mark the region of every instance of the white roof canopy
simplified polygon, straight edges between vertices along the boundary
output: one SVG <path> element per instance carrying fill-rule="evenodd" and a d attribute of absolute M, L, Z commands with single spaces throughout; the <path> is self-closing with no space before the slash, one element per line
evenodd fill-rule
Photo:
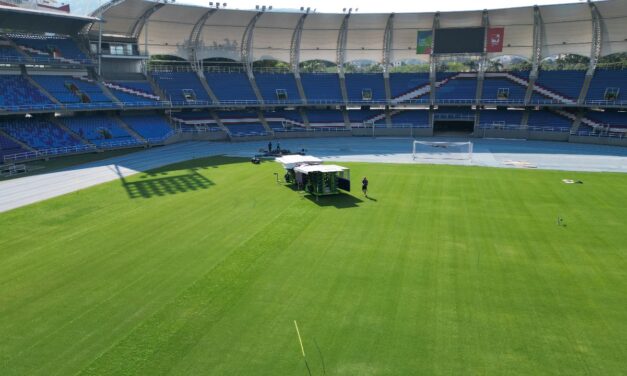
<path fill-rule="evenodd" d="M 307 155 L 301 155 L 295 154 L 297 155 L 287 155 L 280 157 L 276 158 L 276 162 L 283 164 L 286 169 L 291 169 L 298 165 L 305 164 L 318 164 L 322 163 L 322 160 L 313 156 Z"/>
<path fill-rule="evenodd" d="M 349 169 L 343 166 L 333 165 L 302 165 L 304 166 L 299 166 L 294 169 L 297 173 L 298 172 L 302 173 L 306 175 L 313 172 L 322 172 L 324 173 L 341 172 Z"/>

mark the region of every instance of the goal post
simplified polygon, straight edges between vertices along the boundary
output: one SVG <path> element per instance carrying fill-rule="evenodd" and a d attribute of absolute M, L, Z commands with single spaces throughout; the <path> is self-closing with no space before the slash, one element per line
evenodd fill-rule
<path fill-rule="evenodd" d="M 431 160 L 435 159 L 454 160 L 471 160 L 473 151 L 473 142 L 445 142 L 439 141 L 435 142 L 425 141 L 413 141 L 412 156 L 413 160 L 426 159 Z"/>

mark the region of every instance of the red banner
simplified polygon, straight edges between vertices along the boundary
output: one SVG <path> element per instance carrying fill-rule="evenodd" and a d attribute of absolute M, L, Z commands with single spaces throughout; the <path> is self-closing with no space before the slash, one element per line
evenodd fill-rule
<path fill-rule="evenodd" d="M 489 52 L 502 52 L 503 48 L 504 28 L 488 28 L 487 42 L 486 51 Z"/>

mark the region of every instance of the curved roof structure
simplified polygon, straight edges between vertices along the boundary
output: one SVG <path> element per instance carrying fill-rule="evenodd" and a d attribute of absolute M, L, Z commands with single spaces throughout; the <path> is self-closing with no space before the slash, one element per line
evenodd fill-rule
<path fill-rule="evenodd" d="M 185 59 L 226 58 L 240 61 L 245 54 L 249 61 L 273 59 L 289 62 L 295 47 L 294 39 L 300 37 L 298 56 L 301 61 L 319 59 L 338 62 L 341 49 L 343 61 L 369 60 L 381 63 L 387 43 L 390 63 L 412 59 L 428 61 L 428 56 L 416 54 L 417 30 L 431 30 L 436 18 L 442 28 L 455 27 L 485 26 L 484 18 L 490 27 L 504 27 L 504 50 L 489 56 L 515 55 L 530 59 L 534 56 L 534 38 L 540 47 L 540 56 L 547 57 L 563 53 L 569 53 L 590 56 L 593 52 L 593 40 L 597 34 L 601 37 L 601 56 L 627 51 L 627 2 L 620 0 L 502 9 L 483 11 L 432 13 L 396 13 L 388 23 L 391 14 L 313 14 L 245 11 L 241 10 L 213 9 L 188 5 L 167 4 L 144 0 L 115 0 L 94 13 L 103 17 L 103 34 L 137 38 L 141 49 L 146 48 L 149 54 L 165 54 L 178 56 Z M 600 22 L 594 23 L 594 8 L 600 16 Z M 301 24 L 302 32 L 296 32 Z M 595 31 L 595 25 L 601 28 Z M 92 27 L 94 33 L 98 27 Z"/>

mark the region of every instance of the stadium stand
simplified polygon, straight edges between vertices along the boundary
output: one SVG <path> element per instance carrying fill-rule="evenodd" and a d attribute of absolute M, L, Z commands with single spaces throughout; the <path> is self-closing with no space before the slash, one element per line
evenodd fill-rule
<path fill-rule="evenodd" d="M 487 102 L 503 101 L 504 102 L 523 103 L 525 99 L 525 95 L 527 90 L 527 86 L 524 86 L 520 80 L 516 80 L 517 77 L 528 81 L 529 71 L 526 72 L 516 72 L 516 75 L 509 73 L 486 73 L 482 90 L 482 99 Z"/>
<path fill-rule="evenodd" d="M 430 90 L 430 81 L 428 73 L 392 73 L 389 78 L 391 95 L 392 98 L 399 98 L 408 99 L 413 96 L 411 93 L 417 90 L 426 88 Z"/>
<path fill-rule="evenodd" d="M 308 110 L 307 115 L 309 122 L 311 126 L 344 126 L 344 119 L 342 111 L 338 110 Z"/>
<path fill-rule="evenodd" d="M 155 104 L 160 101 L 159 96 L 155 94 L 149 83 L 145 81 L 110 81 L 103 84 L 109 88 L 117 99 L 126 104 Z"/>
<path fill-rule="evenodd" d="M 265 111 L 263 114 L 269 127 L 274 131 L 277 132 L 302 131 L 306 130 L 304 122 L 299 112 L 297 111 L 283 111 L 280 110 L 276 111 Z"/>
<path fill-rule="evenodd" d="M 205 77 L 211 89 L 220 101 L 252 101 L 256 102 L 257 98 L 251 86 L 249 79 L 245 73 L 227 73 L 205 72 Z"/>
<path fill-rule="evenodd" d="M 370 122 L 381 123 L 385 123 L 385 112 L 381 110 L 351 110 L 347 112 L 349 119 L 351 123 L 361 123 Z"/>
<path fill-rule="evenodd" d="M 401 112 L 392 113 L 391 118 L 393 126 L 404 126 L 408 125 L 415 126 L 429 126 L 429 110 L 406 110 Z"/>
<path fill-rule="evenodd" d="M 26 152 L 26 150 L 20 145 L 9 138 L 0 133 L 0 165 L 3 164 L 4 158 L 6 156 L 19 153 Z"/>
<path fill-rule="evenodd" d="M 167 98 L 165 99 L 175 102 L 181 103 L 197 101 L 204 101 L 209 102 L 211 101 L 206 91 L 202 85 L 196 73 L 192 72 L 152 72 L 152 77 L 163 91 Z"/>
<path fill-rule="evenodd" d="M 343 100 L 340 87 L 339 78 L 338 74 L 322 73 L 301 73 L 301 80 L 308 102 L 328 103 L 331 102 L 335 103 L 344 101 Z"/>
<path fill-rule="evenodd" d="M 470 102 L 475 100 L 476 96 L 477 83 L 476 74 L 456 74 L 452 75 L 445 73 L 439 73 L 437 76 L 437 80 L 440 84 L 436 91 L 436 101 L 453 101 Z"/>
<path fill-rule="evenodd" d="M 257 112 L 245 111 L 217 111 L 217 115 L 228 130 L 231 135 L 235 137 L 254 136 L 263 136 L 269 134 L 260 122 Z"/>
<path fill-rule="evenodd" d="M 621 70 L 597 70 L 592 79 L 587 93 L 586 100 L 591 101 L 627 101 L 627 71 Z"/>
<path fill-rule="evenodd" d="M 64 62 L 79 63 L 85 63 L 90 62 L 89 57 L 85 55 L 78 46 L 71 38 L 62 36 L 39 35 L 33 34 L 22 34 L 14 33 L 8 35 L 20 48 L 35 59 L 42 58 L 48 59 L 53 58 Z"/>
<path fill-rule="evenodd" d="M 368 74 L 353 73 L 345 75 L 346 88 L 349 101 L 385 101 L 386 99 L 384 80 L 382 74 Z"/>
<path fill-rule="evenodd" d="M 45 149 L 67 147 L 82 145 L 83 142 L 73 137 L 57 125 L 47 120 L 31 119 L 13 119 L 0 122 L 0 129 L 15 138 L 35 149 Z"/>
<path fill-rule="evenodd" d="M 497 110 L 481 110 L 479 116 L 479 124 L 482 126 L 486 126 L 490 127 L 497 126 L 520 127 L 522 123 L 524 111 L 520 110 L 511 110 L 499 109 Z"/>
<path fill-rule="evenodd" d="M 563 70 L 565 71 L 540 71 L 535 85 L 572 100 L 576 101 L 579 96 L 585 75 L 585 71 Z"/>
<path fill-rule="evenodd" d="M 0 61 L 8 61 L 6 62 L 24 60 L 24 56 L 14 48 L 12 46 L 8 45 L 0 44 Z M 2 43 L 1 39 L 0 43 Z"/>
<path fill-rule="evenodd" d="M 135 114 L 133 115 L 122 115 L 121 117 L 122 121 L 130 127 L 141 136 L 146 139 L 153 139 L 160 140 L 171 133 L 172 129 L 164 117 L 156 114 Z"/>
<path fill-rule="evenodd" d="M 96 104 L 100 107 L 116 107 L 112 101 L 102 90 L 96 83 L 85 78 L 80 78 L 68 76 L 50 75 L 33 75 L 32 78 L 48 92 L 52 95 L 60 102 L 66 104 L 89 103 Z"/>
<path fill-rule="evenodd" d="M 25 78 L 18 75 L 0 75 L 0 107 L 13 106 L 47 105 L 53 104 L 51 101 Z"/>
<path fill-rule="evenodd" d="M 586 118 L 594 121 L 600 124 L 605 127 L 627 129 L 627 112 L 621 111 L 622 112 L 616 111 L 607 110 L 605 111 L 588 111 L 585 116 Z"/>
<path fill-rule="evenodd" d="M 301 99 L 299 94 L 294 76 L 290 73 L 255 73 L 255 79 L 258 87 L 264 100 L 269 102 L 286 101 L 289 103 L 300 103 Z M 285 94 L 285 98 L 283 99 L 283 94 Z"/>
<path fill-rule="evenodd" d="M 79 135 L 100 147 L 105 147 L 135 145 L 140 143 L 134 138 L 116 121 L 110 117 L 102 115 L 88 115 L 83 116 L 59 118 L 66 126 Z"/>
<path fill-rule="evenodd" d="M 548 110 L 530 110 L 527 126 L 532 129 L 535 128 L 546 128 L 559 130 L 563 131 L 570 130 L 573 123 L 573 120 L 565 116 L 554 111 Z"/>

